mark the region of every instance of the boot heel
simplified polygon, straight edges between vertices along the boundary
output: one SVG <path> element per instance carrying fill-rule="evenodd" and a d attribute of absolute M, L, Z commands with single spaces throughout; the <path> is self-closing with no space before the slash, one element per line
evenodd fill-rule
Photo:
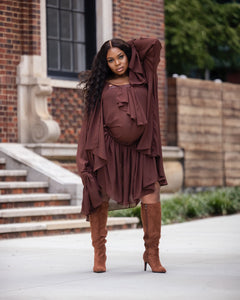
<path fill-rule="evenodd" d="M 143 255 L 144 267 L 145 272 L 147 263 L 154 273 L 165 273 L 166 270 L 161 264 L 159 256 L 159 249 L 158 247 L 161 234 L 161 206 L 160 202 L 152 204 L 143 204 L 142 202 L 141 209 L 141 216 L 143 225 L 144 235 L 143 240 L 144 238 L 145 251 Z"/>
<path fill-rule="evenodd" d="M 147 262 L 144 262 L 144 271 L 148 270 L 147 269 Z"/>

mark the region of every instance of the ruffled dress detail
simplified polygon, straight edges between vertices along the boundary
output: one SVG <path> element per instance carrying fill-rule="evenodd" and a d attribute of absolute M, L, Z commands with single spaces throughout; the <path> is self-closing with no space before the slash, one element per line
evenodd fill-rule
<path fill-rule="evenodd" d="M 147 90 L 146 86 L 131 86 L 130 84 L 126 85 L 111 85 L 107 83 L 103 89 L 102 98 L 103 119 L 104 125 L 108 130 L 111 136 L 119 143 L 127 145 L 131 145 L 139 139 L 143 133 L 147 122 L 146 116 L 147 98 Z"/>
<path fill-rule="evenodd" d="M 158 181 L 161 186 L 166 185 L 167 181 L 164 172 L 161 145 L 159 122 L 157 88 L 157 67 L 159 60 L 161 46 L 159 41 L 155 39 L 141 39 L 129 41 L 132 48 L 132 56 L 129 66 L 129 85 L 119 86 L 106 84 L 103 91 L 101 101 L 95 108 L 89 118 L 84 120 L 79 139 L 77 157 L 77 164 L 84 186 L 82 208 L 82 213 L 87 216 L 103 202 L 103 194 L 107 194 L 116 204 L 115 208 L 125 208 L 137 205 L 141 197 L 154 191 L 154 184 Z"/>

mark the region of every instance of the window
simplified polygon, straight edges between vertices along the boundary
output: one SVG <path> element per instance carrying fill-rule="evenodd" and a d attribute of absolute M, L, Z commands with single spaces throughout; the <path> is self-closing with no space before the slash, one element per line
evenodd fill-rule
<path fill-rule="evenodd" d="M 92 60 L 96 52 L 96 24 L 95 1 L 91 0 L 47 0 L 47 53 L 48 75 L 56 77 L 77 78 L 79 72 L 83 71 L 91 67 Z"/>

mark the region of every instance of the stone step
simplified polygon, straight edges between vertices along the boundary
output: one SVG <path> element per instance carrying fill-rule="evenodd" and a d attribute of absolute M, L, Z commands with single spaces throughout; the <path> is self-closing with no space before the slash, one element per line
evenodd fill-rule
<path fill-rule="evenodd" d="M 0 225 L 0 239 L 9 238 L 27 237 L 34 236 L 38 236 L 58 234 L 79 233 L 86 232 L 90 232 L 90 223 L 83 219 L 76 220 L 63 220 L 53 221 L 37 222 L 14 224 L 8 224 Z M 139 222 L 139 219 L 135 217 L 128 218 L 108 218 L 107 226 L 109 230 L 118 229 L 123 229 L 136 228 Z"/>
<path fill-rule="evenodd" d="M 5 169 L 6 160 L 4 158 L 0 158 L 0 169 Z"/>
<path fill-rule="evenodd" d="M 0 224 L 19 223 L 48 220 L 67 219 L 76 219 L 82 217 L 81 213 L 81 206 L 56 206 L 54 207 L 42 207 L 26 208 L 8 209 L 4 209 L 0 210 Z"/>
<path fill-rule="evenodd" d="M 27 207 L 57 206 L 70 205 L 71 196 L 68 194 L 57 194 L 41 193 L 37 193 L 35 194 L 18 194 L 0 195 L 0 209 Z"/>
<path fill-rule="evenodd" d="M 46 193 L 48 189 L 48 183 L 46 182 L 22 182 L 14 181 L 12 182 L 0 182 L 0 195 L 7 194 L 13 194 L 32 193 Z"/>
<path fill-rule="evenodd" d="M 0 181 L 4 182 L 15 181 L 24 181 L 26 180 L 27 172 L 26 170 L 0 170 Z"/>

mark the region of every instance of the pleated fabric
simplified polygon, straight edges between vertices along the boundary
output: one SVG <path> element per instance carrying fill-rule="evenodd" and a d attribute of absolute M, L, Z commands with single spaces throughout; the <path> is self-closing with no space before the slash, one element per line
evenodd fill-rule
<path fill-rule="evenodd" d="M 111 199 L 115 201 L 118 205 L 114 205 L 114 208 L 125 208 L 132 207 L 138 204 L 142 196 L 154 192 L 154 183 L 161 180 L 158 175 L 155 158 L 150 156 L 144 155 L 136 149 L 136 144 L 128 145 L 121 144 L 115 141 L 115 139 L 106 130 L 105 135 L 105 139 L 108 156 L 108 163 L 102 168 L 97 171 L 97 181 L 101 188 Z"/>

